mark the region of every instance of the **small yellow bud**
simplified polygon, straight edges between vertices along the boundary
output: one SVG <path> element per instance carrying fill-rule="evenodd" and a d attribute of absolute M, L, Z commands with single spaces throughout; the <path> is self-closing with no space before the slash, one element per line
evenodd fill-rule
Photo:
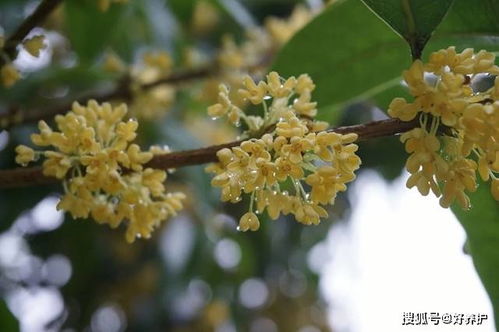
<path fill-rule="evenodd" d="M 117 55 L 111 53 L 107 53 L 109 54 L 106 54 L 103 62 L 103 69 L 111 73 L 119 73 L 123 72 L 126 68 L 125 64 L 124 63 Z"/>
<path fill-rule="evenodd" d="M 45 37 L 42 35 L 38 35 L 24 41 L 23 44 L 24 47 L 28 53 L 35 57 L 39 56 L 42 49 L 45 48 L 45 43 L 44 45 Z"/>
<path fill-rule="evenodd" d="M 11 64 L 6 64 L 1 68 L 0 73 L 1 78 L 2 82 L 3 85 L 8 88 L 15 84 L 20 78 L 20 74 L 16 68 Z"/>
<path fill-rule="evenodd" d="M 227 110 L 220 104 L 218 103 L 219 104 L 215 104 L 209 107 L 208 107 L 207 111 L 209 116 L 215 118 L 225 115 Z"/>
<path fill-rule="evenodd" d="M 97 4 L 98 8 L 101 12 L 105 12 L 109 9 L 111 0 L 98 0 Z"/>
<path fill-rule="evenodd" d="M 251 212 L 248 212 L 245 214 L 240 218 L 238 230 L 243 231 L 252 230 L 250 231 L 255 231 L 259 229 L 260 225 L 259 219 L 258 218 L 255 213 Z"/>
<path fill-rule="evenodd" d="M 219 15 L 216 7 L 215 7 L 208 1 L 202 1 L 196 1 L 192 17 L 192 28 L 195 33 L 200 35 L 205 34 L 209 32 L 218 24 L 219 20 Z"/>
<path fill-rule="evenodd" d="M 15 159 L 16 163 L 20 164 L 20 165 L 24 166 L 31 162 L 35 160 L 35 151 L 32 149 L 24 145 L 20 145 L 15 148 L 17 155 Z"/>
<path fill-rule="evenodd" d="M 163 51 L 163 52 L 152 53 L 148 53 L 144 54 L 143 59 L 145 64 L 151 67 L 155 67 L 162 71 L 169 71 L 172 67 L 173 63 L 172 59 L 168 53 Z"/>

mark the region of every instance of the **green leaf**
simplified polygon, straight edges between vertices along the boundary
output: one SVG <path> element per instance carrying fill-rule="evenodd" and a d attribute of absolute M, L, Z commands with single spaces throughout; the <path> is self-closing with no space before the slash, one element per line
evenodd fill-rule
<path fill-rule="evenodd" d="M 190 23 L 194 10 L 196 4 L 198 0 L 169 0 L 167 3 L 170 8 L 177 18 L 182 24 L 187 25 Z"/>
<path fill-rule="evenodd" d="M 121 4 L 113 5 L 105 12 L 101 12 L 97 7 L 96 1 L 90 0 L 69 0 L 64 2 L 65 6 L 66 22 L 65 22 L 68 34 L 73 48 L 76 52 L 82 62 L 88 63 L 95 59 L 109 44 L 115 35 L 119 32 L 122 27 L 119 23 L 127 8 L 127 4 Z"/>
<path fill-rule="evenodd" d="M 1 302 L 0 300 L 0 329 L 3 331 L 18 331 L 19 329 L 19 324 L 17 320 L 8 308 L 6 302 L 2 300 Z"/>
<path fill-rule="evenodd" d="M 438 1 L 432 0 L 362 0 L 367 6 L 398 33 L 408 42 L 414 58 L 420 58 L 423 49 L 428 40 L 435 29 L 442 20 L 454 0 L 442 0 Z"/>
<path fill-rule="evenodd" d="M 354 101 L 365 100 L 374 100 L 381 109 L 386 109 L 393 97 L 402 96 L 406 93 L 400 84 L 402 71 L 410 66 L 411 60 L 407 45 L 394 32 L 359 1 L 346 0 L 332 5 L 294 36 L 278 55 L 273 67 L 283 76 L 298 75 L 302 73 L 308 73 L 317 85 L 313 97 L 319 104 L 319 117 L 326 119 L 332 118 L 338 108 Z M 499 2 L 487 0 L 456 0 L 450 11 L 432 37 L 425 48 L 426 57 L 433 51 L 453 45 L 460 50 L 467 47 L 484 48 L 492 52 L 499 51 L 499 15 Z"/>
<path fill-rule="evenodd" d="M 496 324 L 496 329 L 499 329 L 499 284 L 498 280 L 499 272 L 499 203 L 492 198 L 490 191 L 490 183 L 480 183 L 477 191 L 469 195 L 471 200 L 472 208 L 467 211 L 462 210 L 459 206 L 453 205 L 452 210 L 463 226 L 467 234 L 469 251 L 473 259 L 473 262 L 493 305 Z"/>
<path fill-rule="evenodd" d="M 486 49 L 489 51 L 499 51 L 499 22 L 496 17 L 499 17 L 499 2 L 494 0 L 476 0 L 472 1 L 462 0 L 456 0 L 448 14 L 437 29 L 426 47 L 426 54 L 444 47 L 454 45 L 460 49 L 470 47 L 478 49 Z"/>
<path fill-rule="evenodd" d="M 365 6 L 359 1 L 344 1 L 331 6 L 318 16 L 294 37 L 283 49 L 279 54 L 273 66 L 283 77 L 308 73 L 315 82 L 317 87 L 313 95 L 314 99 L 318 102 L 321 109 L 328 109 L 328 114 L 319 114 L 320 118 L 329 119 L 331 113 L 336 112 L 339 106 L 355 98 L 366 99 L 390 87 L 398 84 L 401 71 L 410 65 L 410 57 L 405 43 L 385 24 L 381 21 Z"/>

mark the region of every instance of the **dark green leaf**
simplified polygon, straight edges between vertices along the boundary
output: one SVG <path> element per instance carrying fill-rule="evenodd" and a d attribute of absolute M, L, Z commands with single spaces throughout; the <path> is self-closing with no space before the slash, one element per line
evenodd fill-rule
<path fill-rule="evenodd" d="M 177 19 L 182 23 L 186 25 L 190 23 L 193 13 L 196 4 L 198 0 L 169 0 L 167 3 L 169 7 L 172 11 Z"/>
<path fill-rule="evenodd" d="M 359 1 L 349 1 L 338 2 L 326 10 L 303 29 L 286 45 L 277 57 L 273 68 L 285 76 L 309 73 L 317 85 L 314 97 L 319 103 L 321 119 L 330 119 L 340 106 L 353 101 L 374 99 L 380 108 L 386 109 L 391 99 L 404 93 L 400 80 L 401 72 L 411 64 L 410 54 L 405 43 Z M 490 51 L 499 51 L 499 23 L 496 18 L 499 17 L 499 2 L 486 0 L 456 0 L 450 11 L 425 48 L 425 56 L 432 51 L 454 45 L 460 50 L 467 47 L 484 48 Z"/>
<path fill-rule="evenodd" d="M 66 27 L 73 48 L 82 62 L 89 62 L 93 60 L 105 49 L 116 34 L 123 28 L 119 23 L 127 8 L 127 5 L 113 5 L 105 12 L 98 11 L 96 1 L 90 0 L 69 0 L 65 1 L 66 21 Z"/>
<path fill-rule="evenodd" d="M 17 320 L 9 310 L 5 302 L 6 301 L 0 301 L 0 329 L 3 331 L 18 331 L 19 329 L 19 325 Z"/>
<path fill-rule="evenodd" d="M 454 0 L 442 0 L 438 1 L 430 0 L 362 0 L 367 6 L 406 40 L 409 44 L 414 58 L 419 58 L 426 43 L 435 29 L 442 20 Z"/>
<path fill-rule="evenodd" d="M 464 211 L 459 206 L 453 205 L 452 210 L 463 226 L 467 234 L 469 251 L 473 258 L 473 262 L 478 273 L 492 302 L 496 319 L 496 328 L 499 328 L 499 283 L 496 281 L 499 274 L 499 204 L 491 196 L 489 183 L 482 183 L 479 186 L 478 190 L 470 195 L 472 207 L 469 211 Z"/>
<path fill-rule="evenodd" d="M 280 53 L 273 67 L 283 76 L 296 75 L 303 73 L 308 73 L 316 83 L 317 87 L 313 97 L 319 104 L 319 108 L 327 108 L 331 113 L 344 103 L 355 98 L 365 99 L 398 84 L 401 71 L 410 64 L 410 56 L 404 41 L 397 36 L 366 7 L 359 1 L 345 1 L 331 6 L 315 19 L 289 42 Z M 319 114 L 322 119 L 329 119 L 330 114 Z"/>

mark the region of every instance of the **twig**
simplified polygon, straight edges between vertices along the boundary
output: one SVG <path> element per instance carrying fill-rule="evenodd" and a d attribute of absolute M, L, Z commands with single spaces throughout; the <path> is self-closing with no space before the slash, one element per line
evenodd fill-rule
<path fill-rule="evenodd" d="M 13 108 L 8 112 L 0 114 L 0 129 L 8 129 L 15 125 L 31 123 L 41 120 L 45 120 L 53 118 L 56 114 L 63 114 L 70 110 L 73 102 L 60 105 L 49 109 L 33 110 L 26 112 L 17 108 Z M 154 88 L 162 84 L 177 84 L 211 76 L 216 73 L 212 66 L 196 69 L 176 72 L 165 78 L 149 83 L 141 85 L 141 89 L 145 90 Z M 86 104 L 88 100 L 93 99 L 100 103 L 115 100 L 127 101 L 131 100 L 133 96 L 130 90 L 130 77 L 124 77 L 111 91 L 97 95 L 94 93 L 90 93 L 75 100 L 81 104 Z"/>
<path fill-rule="evenodd" d="M 144 166 L 153 168 L 166 170 L 169 169 L 202 164 L 217 161 L 216 152 L 224 148 L 229 148 L 239 145 L 242 141 L 236 141 L 220 145 L 211 146 L 204 148 L 170 153 L 156 156 L 148 163 Z M 359 137 L 358 141 L 363 141 L 379 137 L 390 136 L 405 132 L 418 126 L 419 122 L 417 120 L 409 122 L 403 122 L 397 119 L 388 119 L 359 125 L 347 126 L 330 129 L 329 131 L 343 134 L 352 133 L 356 133 Z M 57 182 L 56 178 L 47 177 L 43 175 L 41 167 L 33 167 L 29 168 L 20 168 L 8 170 L 0 170 L 0 188 L 20 187 L 49 184 Z"/>
<path fill-rule="evenodd" d="M 33 110 L 26 112 L 16 107 L 11 107 L 9 111 L 4 113 L 0 114 L 0 129 L 8 129 L 16 125 L 36 122 L 40 120 L 47 120 L 52 118 L 58 114 L 63 114 L 70 110 L 72 106 L 72 102 L 57 106 L 49 109 Z M 216 62 L 203 67 L 175 72 L 164 78 L 148 83 L 142 84 L 139 89 L 146 90 L 151 89 L 160 85 L 165 84 L 179 85 L 187 82 L 210 77 L 222 73 Z M 130 101 L 133 97 L 130 87 L 130 78 L 127 74 L 118 83 L 115 88 L 108 92 L 98 95 L 94 93 L 90 93 L 75 100 L 81 104 L 86 104 L 88 100 L 94 99 L 98 102 L 106 102 L 112 100 Z M 248 73 L 259 69 L 263 66 L 269 65 L 272 54 L 264 56 L 261 62 L 247 67 Z"/>
<path fill-rule="evenodd" d="M 209 77 L 210 76 L 216 74 L 217 70 L 216 66 L 205 66 L 207 67 L 187 71 L 174 73 L 167 77 L 150 83 L 144 84 L 140 87 L 143 89 L 149 89 L 157 86 L 163 84 L 176 84 L 192 80 Z"/>
<path fill-rule="evenodd" d="M 23 22 L 11 36 L 5 41 L 5 45 L 3 49 L 5 53 L 10 59 L 14 59 L 17 53 L 17 45 L 23 41 L 23 40 L 29 33 L 33 28 L 41 24 L 44 20 L 63 0 L 42 0 L 38 6 L 32 14 L 26 18 Z M 3 65 L 3 58 L 0 58 L 0 66 Z"/>

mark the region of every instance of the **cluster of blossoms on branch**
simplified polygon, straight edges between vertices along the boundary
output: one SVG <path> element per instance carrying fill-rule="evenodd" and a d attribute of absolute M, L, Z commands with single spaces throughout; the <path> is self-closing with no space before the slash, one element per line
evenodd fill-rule
<path fill-rule="evenodd" d="M 55 119 L 59 131 L 54 131 L 43 121 L 38 122 L 40 133 L 31 135 L 32 144 L 43 147 L 52 147 L 56 150 L 36 151 L 22 144 L 16 148 L 17 155 L 16 161 L 23 166 L 44 156 L 43 171 L 44 175 L 62 179 L 65 193 L 58 204 L 58 208 L 68 212 L 75 218 L 86 218 L 90 216 L 98 223 L 106 223 L 115 228 L 125 221 L 127 225 L 126 240 L 132 243 L 136 237 L 148 238 L 155 227 L 168 217 L 177 213 L 182 207 L 182 201 L 186 196 L 181 193 L 166 193 L 164 183 L 167 176 L 166 171 L 145 168 L 144 164 L 151 160 L 153 155 L 169 152 L 156 147 L 146 152 L 142 151 L 138 145 L 132 143 L 135 138 L 138 124 L 135 120 L 122 121 L 128 111 L 126 105 L 114 107 L 107 103 L 100 105 L 91 100 L 86 107 L 75 102 L 71 111 L 64 115 L 58 115 Z"/>
<path fill-rule="evenodd" d="M 405 143 L 406 151 L 411 154 L 407 161 L 406 166 L 411 175 L 407 182 L 408 188 L 417 187 L 421 194 L 426 195 L 431 191 L 440 199 L 440 204 L 444 207 L 449 207 L 456 200 L 463 209 L 470 209 L 470 200 L 465 191 L 473 192 L 477 189 L 476 171 L 484 181 L 491 180 L 491 191 L 494 198 L 499 201 L 499 136 L 499 79 L 495 78 L 495 83 L 484 90 L 478 82 L 490 79 L 499 74 L 499 67 L 495 65 L 495 55 L 485 51 L 474 53 L 473 49 L 467 49 L 459 53 L 452 47 L 432 53 L 427 64 L 417 59 L 403 76 L 415 101 L 409 102 L 402 98 L 394 99 L 389 108 L 389 114 L 404 121 L 409 121 L 419 116 L 420 126 L 402 135 L 401 140 Z"/>
<path fill-rule="evenodd" d="M 245 31 L 245 38 L 241 43 L 237 43 L 232 35 L 225 35 L 222 39 L 221 49 L 216 59 L 220 72 L 218 76 L 207 80 L 200 93 L 200 99 L 210 102 L 214 102 L 217 97 L 218 91 L 218 87 L 221 83 L 231 87 L 230 98 L 238 107 L 244 107 L 247 100 L 237 93 L 238 89 L 242 87 L 242 80 L 247 75 L 251 75 L 252 77 L 263 78 L 267 70 L 272 58 L 293 35 L 303 27 L 314 17 L 315 13 L 311 9 L 300 5 L 296 7 L 288 18 L 268 17 L 261 28 L 257 26 L 249 28 Z"/>
<path fill-rule="evenodd" d="M 170 84 L 166 83 L 156 84 L 156 82 L 166 79 L 171 75 L 173 66 L 173 60 L 167 51 L 157 51 L 155 52 L 145 52 L 142 56 L 140 62 L 131 66 L 127 66 L 119 57 L 112 53 L 106 54 L 103 63 L 103 69 L 111 73 L 116 73 L 121 75 L 126 78 L 127 88 L 131 94 L 130 98 L 129 109 L 130 115 L 141 120 L 155 120 L 163 117 L 175 102 L 176 89 Z M 147 87 L 148 84 L 154 84 L 154 86 Z"/>
<path fill-rule="evenodd" d="M 17 69 L 12 62 L 14 59 L 10 59 L 8 54 L 4 50 L 4 38 L 0 35 L 0 56 L 5 64 L 0 68 L 0 74 L 1 82 L 4 87 L 8 88 L 12 86 L 21 78 L 21 74 Z M 45 42 L 45 37 L 42 35 L 36 35 L 26 39 L 22 42 L 22 46 L 28 53 L 34 57 L 39 57 L 41 51 L 46 47 Z"/>
<path fill-rule="evenodd" d="M 309 225 L 319 223 L 320 219 L 328 215 L 323 206 L 334 203 L 337 193 L 346 190 L 346 183 L 355 179 L 354 171 L 359 168 L 361 161 L 355 153 L 358 147 L 353 143 L 357 138 L 356 134 L 343 135 L 327 131 L 328 123 L 314 120 L 317 111 L 315 102 L 311 102 L 311 92 L 315 87 L 308 74 L 283 80 L 275 71 L 267 76 L 266 81 L 262 81 L 257 84 L 249 77 L 244 78 L 242 89 L 237 92 L 241 97 L 247 99 L 254 105 L 261 105 L 263 116 L 248 115 L 230 101 L 228 87 L 220 85 L 219 102 L 208 109 L 209 115 L 213 117 L 227 117 L 230 122 L 237 125 L 242 121 L 246 127 L 245 137 L 262 137 L 246 140 L 236 147 L 220 150 L 217 154 L 219 162 L 209 166 L 207 170 L 215 174 L 211 185 L 222 188 L 221 201 L 239 202 L 244 194 L 250 194 L 249 212 L 241 217 L 239 227 L 240 231 L 257 230 L 260 225 L 257 215 L 266 210 L 271 219 L 277 219 L 280 214 L 293 214 L 298 222 Z"/>
<path fill-rule="evenodd" d="M 198 99 L 211 103 L 216 100 L 218 93 L 218 86 L 222 83 L 231 87 L 233 91 L 237 92 L 241 85 L 242 79 L 249 74 L 259 77 L 263 77 L 272 56 L 300 29 L 314 16 L 311 10 L 303 6 L 297 6 L 288 19 L 269 17 L 266 21 L 264 27 L 254 27 L 247 30 L 245 40 L 238 46 L 232 36 L 226 35 L 222 40 L 222 46 L 215 59 L 215 67 L 219 67 L 219 72 L 203 82 L 198 94 Z M 162 118 L 175 102 L 176 88 L 170 83 L 155 84 L 155 82 L 166 79 L 171 76 L 173 65 L 173 59 L 167 51 L 145 52 L 139 62 L 132 65 L 127 65 L 113 53 L 108 53 L 104 58 L 103 67 L 107 72 L 119 74 L 127 78 L 128 88 L 131 93 L 129 107 L 131 115 L 137 118 L 150 121 Z M 206 60 L 200 53 L 193 49 L 187 49 L 184 61 L 187 68 L 192 69 L 201 68 L 207 65 Z M 216 11 L 208 3 L 200 1 L 196 8 L 195 13 L 199 5 L 205 14 L 209 12 L 216 16 Z M 236 92 L 229 97 L 240 107 L 246 106 L 246 99 L 240 97 Z M 194 15 L 200 20 L 201 14 Z M 207 25 L 201 21 L 200 25 Z"/>

